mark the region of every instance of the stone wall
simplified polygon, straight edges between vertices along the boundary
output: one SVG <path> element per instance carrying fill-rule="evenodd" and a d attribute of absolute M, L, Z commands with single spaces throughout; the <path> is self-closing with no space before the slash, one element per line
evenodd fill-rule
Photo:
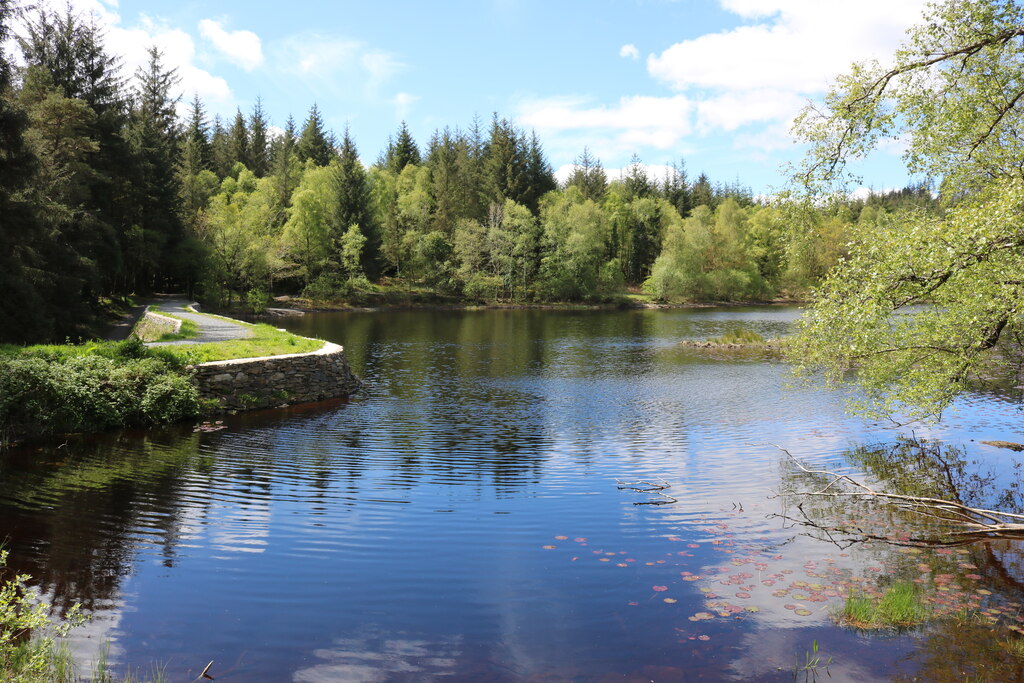
<path fill-rule="evenodd" d="M 162 315 L 147 309 L 134 328 L 132 333 L 144 342 L 158 341 L 165 334 L 177 334 L 180 330 L 182 324 L 181 320 Z"/>
<path fill-rule="evenodd" d="M 351 371 L 341 346 L 326 341 L 321 349 L 310 353 L 281 355 L 268 357 L 206 362 L 193 367 L 202 398 L 217 400 L 222 411 L 255 409 L 348 396 L 358 388 L 361 382 Z"/>

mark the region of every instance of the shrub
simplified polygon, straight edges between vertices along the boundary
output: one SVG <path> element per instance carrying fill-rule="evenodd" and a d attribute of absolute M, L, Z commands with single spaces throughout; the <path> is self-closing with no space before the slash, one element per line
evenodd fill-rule
<path fill-rule="evenodd" d="M 28 436 L 93 431 L 126 426 L 143 426 L 166 423 L 196 416 L 199 412 L 198 389 L 181 369 L 181 361 L 161 352 L 151 352 L 138 341 L 129 341 L 116 344 L 97 344 L 74 347 L 31 347 L 20 354 L 0 356 L 0 430 L 11 436 Z"/>

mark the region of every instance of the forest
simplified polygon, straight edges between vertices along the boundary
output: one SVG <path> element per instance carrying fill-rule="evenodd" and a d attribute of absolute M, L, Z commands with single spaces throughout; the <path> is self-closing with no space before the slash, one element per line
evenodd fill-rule
<path fill-rule="evenodd" d="M 466 302 L 601 302 L 640 292 L 657 301 L 755 301 L 804 296 L 843 256 L 857 226 L 886 224 L 896 208 L 938 209 L 928 186 L 799 209 L 754 194 L 738 183 L 715 183 L 703 173 L 691 180 L 682 159 L 663 177 L 650 177 L 639 157 L 614 179 L 588 149 L 582 149 L 566 182 L 558 183 L 537 135 L 498 115 L 438 131 L 418 144 L 403 121 L 372 164 L 365 163 L 349 130 L 329 131 L 315 103 L 300 124 L 291 117 L 279 128 L 272 125 L 258 100 L 250 112 L 237 111 L 231 120 L 209 115 L 197 95 L 184 107 L 176 73 L 152 47 L 147 66 L 130 75 L 104 46 L 102 31 L 70 9 L 60 12 L 38 9 L 23 17 L 27 30 L 15 40 L 21 55 L 0 54 L 0 282 L 0 342 L 24 343 L 84 338 L 109 302 L 155 291 L 184 291 L 214 306 L 244 305 L 259 310 L 276 294 L 300 295 L 314 301 L 360 301 L 387 288 L 431 293 Z M 11 39 L 15 5 L 0 2 L 0 40 Z"/>

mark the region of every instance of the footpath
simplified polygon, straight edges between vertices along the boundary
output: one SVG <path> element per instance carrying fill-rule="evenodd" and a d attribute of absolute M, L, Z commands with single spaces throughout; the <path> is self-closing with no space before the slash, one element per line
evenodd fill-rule
<path fill-rule="evenodd" d="M 249 327 L 223 318 L 195 313 L 191 308 L 195 303 L 185 298 L 170 298 L 157 300 L 151 304 L 157 308 L 154 313 L 166 313 L 174 317 L 193 322 L 197 326 L 198 335 L 189 339 L 164 342 L 154 342 L 147 345 L 151 346 L 176 345 L 225 341 L 250 337 L 253 333 Z"/>

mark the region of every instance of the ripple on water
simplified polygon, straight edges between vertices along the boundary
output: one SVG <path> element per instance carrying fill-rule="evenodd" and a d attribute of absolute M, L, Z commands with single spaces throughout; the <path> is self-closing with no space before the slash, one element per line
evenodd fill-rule
<path fill-rule="evenodd" d="M 226 417 L 224 431 L 195 434 L 189 427 L 68 442 L 68 447 L 0 460 L 0 534 L 9 533 L 16 557 L 51 590 L 100 608 L 110 630 L 90 635 L 114 639 L 117 663 L 138 666 L 170 661 L 172 678 L 214 657 L 224 675 L 242 680 L 425 680 L 446 675 L 467 679 L 642 677 L 671 680 L 685 671 L 706 679 L 771 679 L 814 639 L 848 659 L 864 653 L 861 641 L 830 625 L 825 603 L 772 596 L 782 581 L 815 584 L 833 566 L 850 575 L 877 565 L 884 576 L 906 569 L 882 549 L 840 550 L 776 518 L 785 502 L 776 496 L 787 480 L 778 443 L 806 462 L 852 469 L 842 454 L 855 444 L 894 441 L 897 431 L 845 416 L 841 394 L 805 386 L 788 389 L 787 368 L 772 359 L 711 357 L 678 348 L 679 339 L 717 336 L 742 325 L 767 337 L 785 334 L 793 309 L 735 309 L 686 311 L 554 312 L 519 311 L 314 315 L 285 322 L 290 328 L 343 343 L 367 389 L 347 402 Z M 1020 439 L 1016 408 L 996 396 L 966 396 L 955 415 L 927 435 L 966 444 L 969 457 L 998 468 L 1001 457 L 969 443 L 972 438 Z M 833 671 L 835 680 L 883 680 L 917 642 L 909 636 L 874 642 L 870 666 Z M 623 483 L 664 482 L 673 504 L 653 493 L 619 488 Z M 707 593 L 726 591 L 729 607 L 708 607 Z M 692 621 L 688 617 L 716 609 L 730 614 Z M 998 558 L 1016 557 L 1016 548 L 1003 548 Z"/>

